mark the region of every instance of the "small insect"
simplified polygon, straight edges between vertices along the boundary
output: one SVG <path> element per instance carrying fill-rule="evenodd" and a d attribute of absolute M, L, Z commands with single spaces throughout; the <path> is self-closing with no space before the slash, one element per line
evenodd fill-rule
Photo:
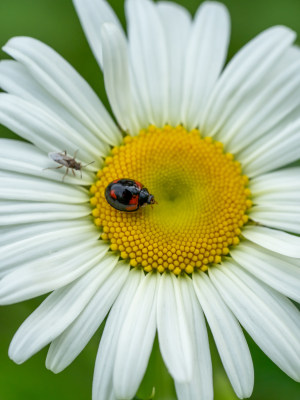
<path fill-rule="evenodd" d="M 139 208 L 148 204 L 155 204 L 154 196 L 150 194 L 146 188 L 140 183 L 134 180 L 130 179 L 117 179 L 112 182 L 106 187 L 105 192 L 105 197 L 108 203 L 114 208 L 120 211 L 132 212 L 138 210 Z"/>
<path fill-rule="evenodd" d="M 66 150 L 65 151 L 60 153 L 52 152 L 48 153 L 48 157 L 52 160 L 56 162 L 61 165 L 55 168 L 45 168 L 48 169 L 58 169 L 64 167 L 66 167 L 66 171 L 62 179 L 64 181 L 65 176 L 68 174 L 70 168 L 74 176 L 76 176 L 74 170 L 78 170 L 80 171 L 81 179 L 82 177 L 82 168 L 83 168 L 95 162 L 93 161 L 87 164 L 83 165 L 75 159 L 77 154 L 78 150 L 75 151 L 73 158 L 69 156 L 68 157 Z"/>

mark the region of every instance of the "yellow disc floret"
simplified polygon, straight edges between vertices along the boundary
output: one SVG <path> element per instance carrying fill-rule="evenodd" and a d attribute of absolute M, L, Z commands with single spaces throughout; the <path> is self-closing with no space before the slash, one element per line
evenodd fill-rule
<path fill-rule="evenodd" d="M 224 152 L 222 143 L 215 141 L 209 137 L 202 138 L 198 130 L 187 131 L 181 126 L 174 128 L 167 126 L 161 129 L 151 126 L 146 130 L 141 131 L 136 137 L 125 137 L 123 146 L 112 148 L 111 155 L 106 158 L 104 168 L 97 173 L 98 180 L 90 188 L 95 224 L 103 229 L 101 238 L 110 242 L 110 250 L 117 251 L 123 259 L 127 259 L 132 267 L 142 267 L 147 273 L 155 269 L 161 273 L 168 269 L 177 275 L 184 271 L 189 274 L 196 269 L 206 270 L 209 263 L 220 263 L 222 256 L 229 254 L 229 247 L 238 244 L 242 226 L 248 221 L 247 209 L 251 207 L 250 191 L 247 187 L 248 179 L 242 172 L 240 163 L 234 160 L 233 154 Z M 131 179 L 141 182 L 155 198 L 157 205 L 143 207 L 132 213 L 119 211 L 111 207 L 107 202 L 104 195 L 107 185 L 114 180 L 124 178 Z"/>

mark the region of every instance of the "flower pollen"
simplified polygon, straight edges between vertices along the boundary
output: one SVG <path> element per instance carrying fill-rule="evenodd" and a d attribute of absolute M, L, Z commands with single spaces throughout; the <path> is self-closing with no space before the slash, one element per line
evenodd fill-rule
<path fill-rule="evenodd" d="M 250 191 L 247 187 L 248 177 L 243 175 L 240 163 L 234 160 L 233 154 L 224 152 L 222 143 L 215 141 L 209 137 L 201 137 L 199 130 L 195 129 L 189 132 L 182 126 L 172 127 L 168 125 L 162 128 L 151 127 L 141 131 L 136 137 L 126 136 L 122 146 L 113 148 L 110 155 L 105 159 L 105 167 L 97 173 L 98 180 L 91 186 L 90 191 L 93 196 L 90 200 L 93 209 L 92 213 L 96 225 L 102 228 L 101 238 L 110 242 L 111 250 L 119 252 L 121 258 L 128 259 L 132 267 L 141 267 L 147 272 L 155 270 L 161 273 L 168 270 L 177 275 L 184 271 L 189 274 L 196 269 L 207 270 L 207 264 L 220 263 L 221 257 L 228 254 L 230 246 L 238 244 L 242 226 L 248 221 L 247 211 L 251 206 Z M 131 179 L 141 182 L 155 198 L 158 204 L 141 208 L 135 212 L 120 212 L 109 205 L 105 198 L 105 188 L 114 180 L 123 178 Z"/>

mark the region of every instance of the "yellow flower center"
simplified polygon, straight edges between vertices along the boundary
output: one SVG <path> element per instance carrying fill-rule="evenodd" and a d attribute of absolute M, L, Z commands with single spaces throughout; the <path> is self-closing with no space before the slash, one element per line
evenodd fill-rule
<path fill-rule="evenodd" d="M 222 143 L 214 141 L 209 137 L 202 138 L 199 131 L 195 129 L 189 132 L 181 126 L 175 128 L 167 126 L 161 129 L 151 126 L 135 137 L 125 136 L 124 145 L 112 149 L 111 155 L 106 158 L 104 168 L 97 173 L 98 180 L 90 189 L 92 194 L 91 203 L 94 208 L 92 212 L 96 225 L 102 228 L 101 238 L 110 242 L 110 246 L 113 251 L 119 251 L 122 259 L 130 259 L 131 267 L 141 267 L 147 272 L 155 269 L 161 273 L 168 269 L 177 275 L 184 271 L 191 274 L 196 269 L 206 270 L 209 263 L 219 263 L 222 256 L 228 254 L 230 246 L 238 244 L 242 226 L 248 221 L 247 210 L 251 206 L 250 191 L 247 187 L 248 179 L 242 172 L 239 162 L 235 161 L 232 154 L 224 152 Z M 105 199 L 105 190 L 109 183 L 124 178 L 140 181 L 155 198 L 158 204 L 142 206 L 135 212 L 121 212 L 112 207 Z"/>

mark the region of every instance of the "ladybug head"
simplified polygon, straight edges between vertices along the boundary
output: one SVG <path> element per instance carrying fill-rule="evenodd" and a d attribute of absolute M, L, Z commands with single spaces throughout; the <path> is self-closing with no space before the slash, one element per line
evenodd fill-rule
<path fill-rule="evenodd" d="M 154 204 L 158 204 L 157 203 L 154 198 L 154 196 L 149 194 L 148 201 L 147 199 L 147 204 L 152 204 L 150 205 Z"/>
<path fill-rule="evenodd" d="M 146 188 L 144 188 L 140 191 L 139 198 L 139 205 L 142 206 L 145 204 L 155 204 L 154 196 L 150 194 Z"/>

